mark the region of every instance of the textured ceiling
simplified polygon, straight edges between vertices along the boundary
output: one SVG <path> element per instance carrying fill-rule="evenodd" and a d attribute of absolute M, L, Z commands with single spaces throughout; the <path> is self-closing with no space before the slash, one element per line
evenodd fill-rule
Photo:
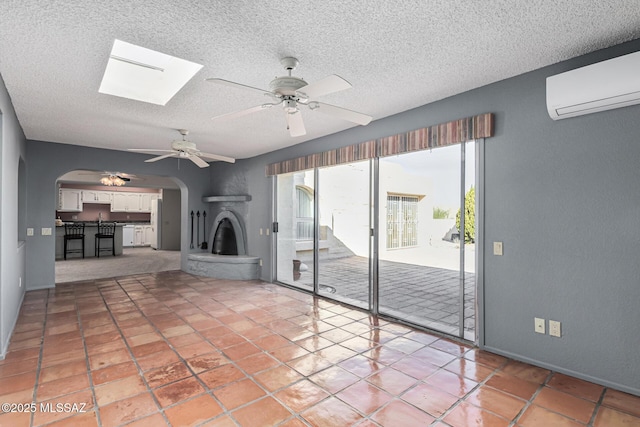
<path fill-rule="evenodd" d="M 301 65 L 292 73 L 310 82 L 335 73 L 352 83 L 351 89 L 320 98 L 325 102 L 369 114 L 375 120 L 569 58 L 640 37 L 640 8 L 637 0 L 610 0 L 605 2 L 541 0 L 488 0 L 480 2 L 443 0 L 413 1 L 330 0 L 299 2 L 281 1 L 157 0 L 147 1 L 113 0 L 98 2 L 80 1 L 4 0 L 0 1 L 0 70 L 22 127 L 28 139 L 122 150 L 129 148 L 169 148 L 171 140 L 181 137 L 175 129 L 186 128 L 200 150 L 240 158 L 247 158 L 353 127 L 351 123 L 307 110 L 303 112 L 308 135 L 290 138 L 282 111 L 274 108 L 228 121 L 211 121 L 211 117 L 265 103 L 259 94 L 205 82 L 204 78 L 217 77 L 264 89 L 275 76 L 285 75 L 278 59 L 287 56 L 297 56 Z M 164 107 L 97 93 L 113 42 L 115 38 L 205 65 Z"/>

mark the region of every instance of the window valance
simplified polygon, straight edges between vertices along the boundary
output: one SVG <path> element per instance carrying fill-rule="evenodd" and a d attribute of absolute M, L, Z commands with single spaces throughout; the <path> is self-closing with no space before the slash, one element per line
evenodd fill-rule
<path fill-rule="evenodd" d="M 462 143 L 481 138 L 493 137 L 494 114 L 489 113 L 460 119 L 415 130 L 331 150 L 266 165 L 266 175 L 269 176 L 299 171 L 319 167 L 330 166 L 378 157 L 382 157 Z"/>

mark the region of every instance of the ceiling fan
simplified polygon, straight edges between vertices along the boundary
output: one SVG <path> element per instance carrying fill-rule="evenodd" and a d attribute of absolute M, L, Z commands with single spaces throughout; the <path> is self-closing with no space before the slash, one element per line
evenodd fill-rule
<path fill-rule="evenodd" d="M 202 152 L 197 149 L 196 144 L 185 139 L 188 134 L 188 130 L 183 129 L 179 129 L 179 131 L 182 136 L 182 140 L 174 140 L 171 144 L 171 150 L 161 149 L 128 149 L 128 151 L 152 154 L 167 153 L 145 160 L 145 162 L 155 162 L 167 158 L 173 157 L 189 159 L 194 163 L 201 168 L 209 167 L 208 161 L 212 161 L 216 160 L 234 163 L 236 159 L 224 156 Z"/>
<path fill-rule="evenodd" d="M 275 106 L 282 105 L 285 115 L 289 132 L 292 137 L 301 136 L 307 134 L 299 107 L 304 106 L 313 111 L 317 110 L 326 114 L 361 125 L 366 125 L 372 120 L 371 116 L 336 106 L 315 101 L 315 98 L 351 88 L 351 84 L 337 75 L 331 75 L 310 84 L 300 78 L 292 76 L 291 72 L 298 66 L 299 62 L 295 57 L 284 57 L 280 62 L 288 72 L 288 76 L 278 77 L 269 83 L 270 90 L 265 90 L 217 78 L 207 78 L 209 82 L 250 90 L 271 97 L 274 102 L 266 103 L 243 110 L 214 117 L 213 120 L 225 120 L 239 117 Z"/>
<path fill-rule="evenodd" d="M 117 178 L 123 180 L 121 181 L 130 182 L 132 179 L 135 180 L 139 179 L 135 175 L 126 173 L 119 172 L 103 171 L 102 173 L 97 171 L 85 171 L 83 172 L 79 172 L 78 175 L 85 175 L 89 176 L 98 177 Z"/>

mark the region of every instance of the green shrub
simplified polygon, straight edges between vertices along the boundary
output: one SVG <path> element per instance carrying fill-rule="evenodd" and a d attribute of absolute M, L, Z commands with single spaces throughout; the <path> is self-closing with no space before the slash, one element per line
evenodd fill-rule
<path fill-rule="evenodd" d="M 445 219 L 449 218 L 450 210 L 437 207 L 433 207 L 433 219 Z"/>
<path fill-rule="evenodd" d="M 465 243 L 475 243 L 475 188 L 471 187 L 469 191 L 465 195 L 465 222 L 464 239 Z M 460 210 L 457 211 L 456 218 L 456 226 L 460 231 Z"/>

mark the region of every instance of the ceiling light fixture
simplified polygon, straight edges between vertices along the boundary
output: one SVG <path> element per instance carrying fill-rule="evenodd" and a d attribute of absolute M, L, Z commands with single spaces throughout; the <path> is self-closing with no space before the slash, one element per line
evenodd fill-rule
<path fill-rule="evenodd" d="M 103 185 L 108 186 L 124 186 L 126 183 L 126 181 L 116 175 L 111 175 L 100 178 L 100 181 Z"/>

